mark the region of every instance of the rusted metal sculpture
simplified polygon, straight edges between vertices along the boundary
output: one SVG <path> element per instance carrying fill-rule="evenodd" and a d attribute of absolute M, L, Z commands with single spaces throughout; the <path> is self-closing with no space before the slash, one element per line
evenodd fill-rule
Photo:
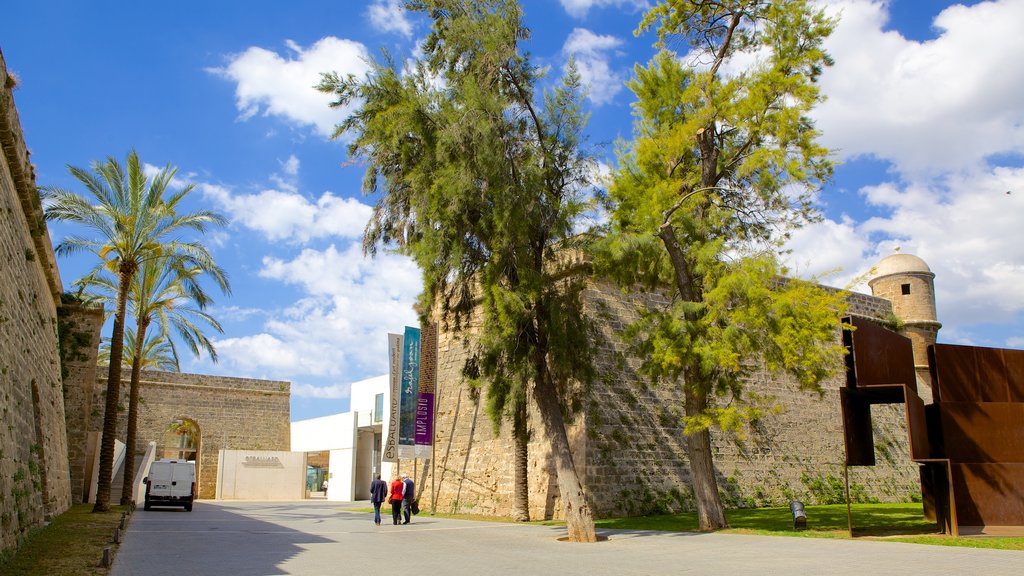
<path fill-rule="evenodd" d="M 1018 350 L 936 344 L 928 347 L 933 403 L 925 405 L 918 395 L 911 340 L 863 318 L 846 318 L 854 330 L 844 330 L 844 343 L 848 347 L 846 385 L 840 392 L 844 426 L 846 466 L 869 466 L 875 463 L 870 406 L 877 404 L 904 404 L 911 460 L 921 465 L 920 471 L 925 516 L 936 521 L 946 534 L 979 533 L 983 527 L 1006 526 L 1024 527 L 1024 351 Z"/>

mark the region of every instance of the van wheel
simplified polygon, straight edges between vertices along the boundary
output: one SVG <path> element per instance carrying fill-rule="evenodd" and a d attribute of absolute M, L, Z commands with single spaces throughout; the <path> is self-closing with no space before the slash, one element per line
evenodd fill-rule
<path fill-rule="evenodd" d="M 151 509 L 151 505 L 148 499 L 144 503 L 144 510 L 146 511 L 150 511 Z"/>
<path fill-rule="evenodd" d="M 191 512 L 193 508 L 193 507 L 192 503 L 188 503 L 184 505 L 184 509 L 187 511 Z"/>

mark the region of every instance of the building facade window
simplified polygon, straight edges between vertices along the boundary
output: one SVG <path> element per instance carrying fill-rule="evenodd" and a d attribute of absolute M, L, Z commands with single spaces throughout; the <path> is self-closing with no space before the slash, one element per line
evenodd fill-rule
<path fill-rule="evenodd" d="M 374 423 L 379 423 L 383 421 L 384 394 L 380 393 L 375 396 L 375 405 L 373 419 Z"/>

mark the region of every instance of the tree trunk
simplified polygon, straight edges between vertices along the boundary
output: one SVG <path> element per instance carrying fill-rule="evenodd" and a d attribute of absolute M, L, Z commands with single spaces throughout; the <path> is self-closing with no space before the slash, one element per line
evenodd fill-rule
<path fill-rule="evenodd" d="M 126 439 L 126 449 L 124 463 L 123 485 L 120 504 L 127 505 L 134 499 L 135 462 L 139 391 L 143 350 L 146 330 L 150 321 L 140 317 L 137 321 L 137 331 L 130 383 L 129 403 Z"/>
<path fill-rule="evenodd" d="M 109 512 L 115 442 L 117 430 L 121 372 L 121 364 L 123 353 L 125 313 L 128 292 L 132 276 L 131 270 L 123 266 L 119 271 L 118 288 L 111 344 L 110 362 L 109 366 L 99 464 L 96 499 L 93 512 Z"/>
<path fill-rule="evenodd" d="M 550 443 L 555 466 L 559 492 L 563 500 L 568 531 L 568 540 L 574 542 L 597 542 L 592 509 L 589 505 L 584 489 L 576 471 L 557 391 L 546 368 L 546 361 L 542 352 L 538 352 L 539 359 L 535 360 L 537 373 L 533 395 L 538 407 L 545 431 Z"/>
<path fill-rule="evenodd" d="M 718 489 L 712 453 L 710 431 L 705 429 L 694 433 L 686 432 L 685 440 L 698 516 L 699 530 L 709 531 L 728 527 Z M 698 302 L 704 297 L 701 288 L 694 280 L 682 248 L 671 225 L 666 221 L 659 232 L 670 258 L 675 274 L 676 287 L 682 299 L 692 302 Z M 684 371 L 684 412 L 687 417 L 694 417 L 702 414 L 708 405 L 707 391 L 703 390 L 699 374 L 696 367 L 686 367 Z"/>
<path fill-rule="evenodd" d="M 710 430 L 706 428 L 693 433 L 686 431 L 686 450 L 690 465 L 691 477 L 698 515 L 699 531 L 710 531 L 728 527 L 718 489 L 711 446 Z M 696 389 L 698 385 L 696 380 L 690 380 L 697 377 L 694 370 L 686 370 L 685 415 L 691 417 L 699 415 L 707 408 L 707 393 Z"/>
<path fill-rule="evenodd" d="M 526 522 L 530 520 L 529 509 L 528 482 L 528 450 L 529 434 L 527 424 L 527 410 L 526 401 L 518 402 L 513 417 L 514 461 L 514 493 L 512 517 L 516 522 Z"/>

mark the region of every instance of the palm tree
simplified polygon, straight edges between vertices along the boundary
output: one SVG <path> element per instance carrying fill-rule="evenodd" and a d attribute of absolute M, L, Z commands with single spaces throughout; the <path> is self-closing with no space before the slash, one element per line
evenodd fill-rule
<path fill-rule="evenodd" d="M 202 246 L 174 239 L 175 234 L 187 230 L 203 233 L 209 225 L 223 225 L 226 221 L 221 215 L 205 210 L 178 214 L 179 205 L 195 187 L 190 184 L 164 198 L 177 170 L 168 165 L 151 178 L 147 178 L 137 154 L 131 150 L 124 167 L 114 158 L 92 163 L 91 170 L 68 166 L 69 173 L 86 188 L 88 198 L 58 187 L 43 188 L 42 192 L 47 201 L 46 219 L 79 224 L 92 232 L 93 236 L 68 235 L 55 247 L 58 256 L 87 252 L 97 255 L 108 271 L 117 275 L 116 294 L 99 465 L 96 501 L 93 510 L 97 512 L 108 511 L 113 463 L 124 339 L 126 305 L 131 282 L 142 263 L 165 253 L 191 253 Z"/>
<path fill-rule="evenodd" d="M 133 493 L 138 415 L 138 405 L 141 371 L 146 361 L 147 330 L 153 321 L 157 322 L 162 340 L 169 348 L 173 371 L 180 370 L 178 353 L 173 339 L 168 336 L 172 329 L 187 343 L 193 354 L 199 355 L 202 348 L 214 361 L 218 360 L 215 348 L 203 332 L 201 324 L 207 324 L 222 333 L 221 325 L 203 309 L 212 301 L 198 281 L 203 276 L 210 277 L 225 294 L 230 292 L 227 276 L 206 250 L 202 249 L 187 253 L 173 253 L 145 261 L 134 278 L 129 291 L 129 305 L 136 322 L 137 338 L 128 338 L 127 343 L 131 349 L 131 371 L 128 418 L 126 440 L 127 449 L 124 464 L 123 487 L 120 504 L 127 505 L 131 500 Z M 82 291 L 99 288 L 99 292 L 88 299 L 109 301 L 116 288 L 110 277 L 98 268 L 75 283 Z"/>
<path fill-rule="evenodd" d="M 152 333 L 146 335 L 142 348 L 141 365 L 143 370 L 154 370 L 174 372 L 179 370 L 178 360 L 174 355 L 172 348 L 172 342 L 167 334 L 159 333 Z M 126 368 L 130 370 L 135 359 L 136 339 L 135 328 L 126 326 L 125 333 L 125 352 L 122 357 L 122 369 Z M 98 360 L 99 365 L 105 365 L 109 363 L 111 343 L 109 339 L 104 338 L 100 345 Z"/>

